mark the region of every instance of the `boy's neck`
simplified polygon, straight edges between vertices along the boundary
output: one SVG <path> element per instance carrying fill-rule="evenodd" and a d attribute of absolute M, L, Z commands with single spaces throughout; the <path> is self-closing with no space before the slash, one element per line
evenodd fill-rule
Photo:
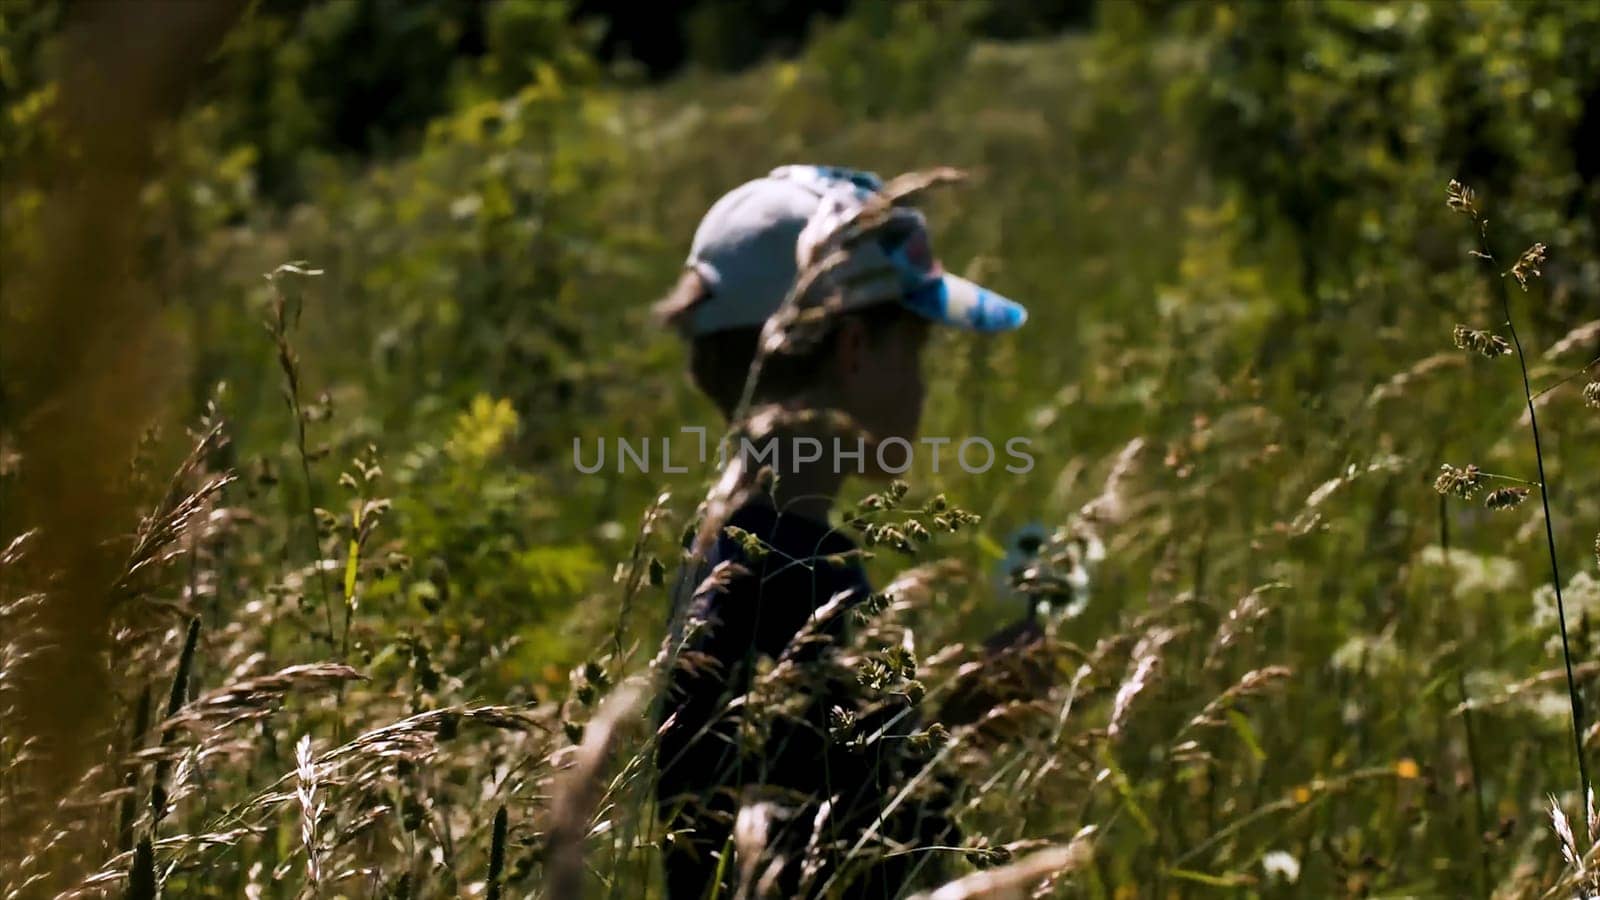
<path fill-rule="evenodd" d="M 783 434 L 779 439 L 779 464 L 773 467 L 777 475 L 770 497 L 754 488 L 762 467 L 741 458 L 732 463 L 741 467 L 737 483 L 750 490 L 755 502 L 770 503 L 780 514 L 808 519 L 825 525 L 829 524 L 831 510 L 842 488 L 846 476 L 824 455 L 824 459 L 795 466 L 792 460 L 782 455 L 794 447 L 793 434 Z"/>
<path fill-rule="evenodd" d="M 779 476 L 773 490 L 773 501 L 781 514 L 798 516 L 828 525 L 832 507 L 842 487 L 844 476 L 818 464 L 809 464 Z"/>

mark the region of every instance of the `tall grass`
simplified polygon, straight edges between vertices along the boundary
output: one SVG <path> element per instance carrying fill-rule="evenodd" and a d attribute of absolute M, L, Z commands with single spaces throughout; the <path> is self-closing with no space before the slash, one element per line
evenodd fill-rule
<path fill-rule="evenodd" d="M 1263 412 L 1251 403 L 1083 464 L 1054 530 L 1004 586 L 1006 601 L 1037 616 L 1039 640 L 999 656 L 964 641 L 961 612 L 981 572 L 938 557 L 982 524 L 966 503 L 897 483 L 853 506 L 847 518 L 869 552 L 915 565 L 861 607 L 829 606 L 740 696 L 728 698 L 753 745 L 811 678 L 839 677 L 865 687 L 870 706 L 837 711 L 829 737 L 862 752 L 904 752 L 916 763 L 885 798 L 884 818 L 926 804 L 938 783 L 961 834 L 944 845 L 894 845 L 876 824 L 834 839 L 824 804 L 798 844 L 806 886 L 828 896 L 871 861 L 909 856 L 925 897 L 1197 895 L 1245 890 L 1271 897 L 1386 891 L 1530 897 L 1594 883 L 1597 851 L 1584 759 L 1594 739 L 1581 718 L 1600 666 L 1575 649 L 1582 634 L 1557 592 L 1563 666 L 1542 670 L 1533 638 L 1486 643 L 1474 591 L 1498 563 L 1451 538 L 1449 509 L 1440 511 L 1438 560 L 1417 547 L 1415 568 L 1443 567 L 1450 600 L 1417 589 L 1410 619 L 1342 626 L 1333 652 L 1318 652 L 1322 596 L 1303 585 L 1308 545 L 1339 539 L 1332 523 L 1363 507 L 1371 483 L 1399 484 L 1401 465 L 1379 458 L 1301 479 L 1276 494 L 1266 528 L 1239 528 L 1192 504 L 1198 496 L 1244 482 L 1263 457 Z M 26 836 L 4 872 L 6 896 L 647 896 L 656 893 L 659 828 L 653 802 L 656 736 L 639 714 L 670 667 L 700 664 L 633 628 L 639 609 L 672 607 L 663 560 L 679 561 L 679 535 L 714 517 L 661 498 L 648 508 L 587 638 L 593 649 L 558 696 L 538 697 L 496 675 L 508 646 L 477 655 L 438 607 L 437 571 L 413 572 L 399 545 L 406 522 L 364 513 L 386 482 L 361 474 L 341 559 L 306 558 L 305 523 L 264 513 L 303 488 L 260 478 L 238 479 L 216 463 L 227 425 L 211 420 L 142 525 L 115 590 L 126 613 L 116 630 L 119 713 L 97 737 L 104 760 L 44 815 L 55 826 Z M 789 798 L 756 787 L 741 797 L 722 864 L 740 897 L 767 895 Z M 24 566 L 29 543 L 20 537 L 4 554 L 0 696 L 10 696 L 14 661 L 28 652 L 28 617 L 52 583 Z M 1547 778 L 1556 769 L 1537 711 L 1553 685 L 1565 684 L 1585 827 L 1573 827 Z M 0 737 L 0 789 L 7 807 L 42 803 L 19 775 L 31 749 Z M 1372 409 L 1409 396 L 1437 365 L 1424 359 L 1374 388 Z M 345 572 L 343 640 L 335 640 L 330 605 L 307 590 L 325 568 Z M 1561 590 L 1544 445 L 1535 446 L 1554 588 Z M 1494 476 L 1469 465 L 1440 476 L 1441 491 L 1472 497 Z M 1444 693 L 1463 727 L 1428 703 L 1387 719 L 1369 707 Z M 973 709 L 974 714 L 895 730 L 911 709 Z M 287 454 L 311 478 L 323 464 L 300 433 Z M 1507 348 L 1522 360 L 1530 427 L 1536 407 L 1521 342 L 1513 330 Z M 1506 355 L 1491 336 L 1468 332 L 1458 342 L 1491 356 Z M 1427 621 L 1443 619 L 1453 650 L 1427 647 Z M 1147 596 L 1125 596 L 1133 569 L 1151 571 Z M 1188 541 L 1192 513 L 1214 524 L 1203 545 Z M 826 622 L 847 614 L 855 625 L 844 639 L 827 638 Z M 379 463 L 363 448 L 351 470 L 374 473 Z M 1521 497 L 1487 494 L 1490 507 L 1514 510 Z M 399 582 L 420 585 L 414 595 L 376 589 Z M 709 501 L 736 502 L 717 478 Z M 151 696 L 165 697 L 159 721 L 150 722 Z"/>
<path fill-rule="evenodd" d="M 1458 326 L 1455 335 L 1457 344 L 1492 357 L 1514 352 L 1518 364 L 1538 475 L 1537 487 L 1542 505 L 1545 540 L 1555 601 L 1562 659 L 1565 671 L 1579 789 L 1577 796 L 1584 807 L 1587 823 L 1590 815 L 1586 801 L 1591 794 L 1585 747 L 1585 707 L 1573 669 L 1573 654 L 1569 633 L 1550 497 L 1551 491 L 1540 434 L 1535 397 L 1529 378 L 1527 358 L 1512 315 L 1510 282 L 1513 278 L 1524 293 L 1530 281 L 1539 278 L 1548 251 L 1543 243 L 1535 243 L 1521 253 L 1510 267 L 1498 273 L 1501 308 L 1511 344 L 1498 337 Z M 1493 267 L 1497 262 L 1489 247 L 1488 222 L 1479 209 L 1474 190 L 1452 179 L 1446 192 L 1449 207 L 1473 218 L 1480 245 L 1471 253 Z M 1496 509 L 1518 506 L 1528 492 L 1517 487 L 1491 492 L 1485 500 L 1487 508 Z M 1474 479 L 1468 475 L 1464 484 L 1459 477 L 1444 486 L 1459 493 Z"/>

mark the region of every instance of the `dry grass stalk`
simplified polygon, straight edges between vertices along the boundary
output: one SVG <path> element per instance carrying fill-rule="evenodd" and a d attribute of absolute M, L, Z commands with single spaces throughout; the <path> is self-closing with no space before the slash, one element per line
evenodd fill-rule
<path fill-rule="evenodd" d="M 1131 711 L 1133 702 L 1155 679 L 1160 665 L 1162 649 L 1177 635 L 1173 628 L 1157 627 L 1148 631 L 1134 648 L 1131 671 L 1117 691 L 1111 716 L 1107 729 L 1110 737 L 1115 739 L 1123 731 Z"/>
<path fill-rule="evenodd" d="M 585 728 L 583 740 L 566 769 L 559 776 L 551 798 L 544 883 L 549 896 L 571 898 L 583 896 L 584 841 L 589 831 L 602 786 L 599 779 L 602 768 L 610 756 L 623 722 L 634 716 L 647 694 L 642 682 L 634 681 L 622 685 L 607 698 Z"/>
<path fill-rule="evenodd" d="M 149 846 L 152 864 L 158 852 L 176 863 L 185 862 L 193 866 L 197 861 L 188 857 L 188 853 L 200 849 L 215 849 L 235 846 L 247 837 L 260 836 L 262 829 L 255 827 L 241 827 L 224 831 L 193 834 L 181 834 L 153 841 L 142 839 L 141 843 Z M 81 897 L 104 896 L 107 891 L 121 885 L 143 865 L 139 858 L 140 850 L 136 848 L 118 854 L 109 859 L 96 871 L 82 879 L 75 887 L 59 895 L 55 900 L 74 900 Z"/>
<path fill-rule="evenodd" d="M 143 520 L 137 532 L 134 545 L 112 590 L 113 599 L 128 599 L 142 590 L 141 578 L 187 552 L 187 542 L 182 540 L 197 515 L 207 508 L 209 501 L 236 478 L 232 473 L 209 475 L 196 489 L 188 490 L 188 486 L 209 457 L 227 442 L 220 422 L 212 425 L 200 438 L 170 480 L 166 491 L 154 508 Z"/>
<path fill-rule="evenodd" d="M 1077 516 L 1086 522 L 1101 525 L 1112 525 L 1122 522 L 1127 514 L 1127 493 L 1137 464 L 1147 443 L 1141 438 L 1134 438 L 1125 445 L 1116 458 L 1099 494 L 1080 508 Z"/>
<path fill-rule="evenodd" d="M 1597 817 L 1592 787 L 1581 810 L 1589 823 L 1588 834 L 1589 849 L 1586 853 L 1579 848 L 1578 840 L 1558 798 L 1554 795 L 1547 795 L 1547 809 L 1565 867 L 1562 877 L 1544 896 L 1548 898 L 1559 897 L 1572 897 L 1576 900 L 1589 900 L 1600 895 L 1600 838 L 1600 828 L 1595 825 Z"/>
<path fill-rule="evenodd" d="M 1576 326 L 1550 346 L 1543 355 L 1543 360 L 1554 361 L 1575 350 L 1593 346 L 1600 338 L 1600 318 Z"/>
<path fill-rule="evenodd" d="M 1081 869 L 1092 860 L 1095 826 L 1087 826 L 1078 832 L 1068 844 L 1040 850 L 1006 866 L 974 873 L 948 883 L 929 893 L 915 895 L 914 900 L 971 900 L 975 898 L 990 898 L 994 900 L 1020 900 L 1028 895 L 1028 890 L 1039 881 Z"/>
<path fill-rule="evenodd" d="M 1457 705 L 1452 711 L 1453 716 L 1469 711 L 1492 708 L 1514 702 L 1532 690 L 1565 681 L 1568 674 L 1566 668 L 1547 670 L 1506 686 L 1491 696 L 1473 698 L 1468 702 Z M 1587 661 L 1573 665 L 1571 672 L 1573 678 L 1581 683 L 1600 676 L 1600 661 Z"/>
<path fill-rule="evenodd" d="M 216 732 L 244 722 L 256 720 L 271 715 L 291 692 L 306 693 L 330 689 L 346 682 L 365 680 L 365 676 L 345 664 L 325 662 L 289 666 L 276 672 L 234 682 L 201 696 L 161 724 L 164 729 L 181 727 L 199 732 Z"/>
<path fill-rule="evenodd" d="M 1204 666 L 1209 672 L 1221 668 L 1228 652 L 1245 645 L 1246 639 L 1253 635 L 1258 627 L 1275 609 L 1262 599 L 1269 591 L 1289 589 L 1287 584 L 1273 583 L 1256 587 L 1244 596 L 1231 608 L 1217 628 L 1207 652 Z"/>
<path fill-rule="evenodd" d="M 905 609 L 928 602 L 937 586 L 966 578 L 966 570 L 958 560 L 938 560 L 903 570 L 880 591 L 890 598 L 895 608 Z"/>
<path fill-rule="evenodd" d="M 737 814 L 733 831 L 734 854 L 738 862 L 738 886 L 735 896 L 737 900 L 772 896 L 773 880 L 781 870 L 783 863 L 781 856 L 766 857 L 766 850 L 776 822 L 785 817 L 782 809 L 773 801 L 759 801 L 742 805 Z M 758 869 L 764 860 L 768 863 L 763 877 L 758 877 Z"/>
<path fill-rule="evenodd" d="M 9 541 L 3 550 L 0 550 L 0 567 L 11 567 L 20 561 L 26 553 L 30 543 L 38 534 L 38 529 L 27 529 L 18 534 Z"/>
<path fill-rule="evenodd" d="M 1180 736 L 1198 728 L 1225 727 L 1228 723 L 1222 718 L 1243 700 L 1263 694 L 1278 687 L 1293 675 L 1291 670 L 1283 666 L 1270 666 L 1248 672 L 1237 682 L 1207 704 L 1205 708 L 1188 722 L 1180 732 Z"/>
<path fill-rule="evenodd" d="M 314 896 L 320 894 L 321 876 L 321 858 L 318 835 L 318 826 L 325 811 L 324 802 L 317 796 L 318 778 L 310 736 L 306 734 L 301 737 L 295 746 L 296 772 L 296 791 L 300 812 L 300 840 L 306 856 L 306 874 L 308 887 Z"/>
<path fill-rule="evenodd" d="M 1367 400 L 1368 406 L 1376 406 L 1388 400 L 1403 396 L 1416 383 L 1430 375 L 1448 368 L 1458 368 L 1465 365 L 1465 361 L 1459 353 L 1442 352 L 1423 358 L 1406 369 L 1397 373 L 1373 389 Z"/>
<path fill-rule="evenodd" d="M 1595 806 L 1595 788 L 1589 788 L 1589 802 L 1584 803 L 1584 816 L 1589 824 L 1589 844 L 1600 844 L 1600 806 Z"/>
<path fill-rule="evenodd" d="M 314 759 L 311 768 L 320 791 L 329 792 L 336 788 L 341 794 L 355 794 L 377 788 L 391 781 L 394 768 L 401 765 L 413 766 L 428 761 L 438 753 L 440 741 L 455 737 L 465 725 L 477 725 L 511 732 L 550 731 L 549 726 L 537 718 L 529 708 L 516 706 L 454 706 L 428 711 L 370 730 Z M 291 779 L 299 780 L 298 764 L 296 770 L 286 774 L 229 813 L 235 816 L 262 814 L 297 799 L 296 792 L 281 789 Z M 353 773 L 347 777 L 339 774 L 347 766 L 354 766 Z"/>

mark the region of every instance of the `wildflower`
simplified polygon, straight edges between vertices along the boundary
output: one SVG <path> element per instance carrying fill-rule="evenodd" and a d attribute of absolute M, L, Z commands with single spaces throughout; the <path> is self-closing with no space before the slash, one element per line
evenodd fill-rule
<path fill-rule="evenodd" d="M 1420 777 L 1420 769 L 1417 763 L 1412 759 L 1408 757 L 1398 760 L 1395 766 L 1395 773 L 1397 777 L 1403 780 L 1414 780 Z"/>
<path fill-rule="evenodd" d="M 1528 497 L 1530 493 L 1529 489 L 1521 487 L 1505 487 L 1490 492 L 1485 499 L 1485 507 L 1491 510 L 1500 510 L 1514 508 L 1521 505 Z"/>
<path fill-rule="evenodd" d="M 1464 325 L 1458 324 L 1453 328 L 1452 337 L 1457 348 L 1476 352 L 1488 358 L 1493 358 L 1512 353 L 1512 347 L 1508 341 L 1493 333 L 1469 328 Z"/>
<path fill-rule="evenodd" d="M 1562 592 L 1567 620 L 1593 620 L 1600 615 L 1600 578 L 1585 571 L 1579 571 L 1568 580 Z M 1561 617 L 1556 598 L 1556 590 L 1547 583 L 1534 591 L 1531 621 L 1535 627 L 1550 634 L 1546 644 L 1546 651 L 1557 656 L 1561 655 L 1562 643 L 1557 627 Z"/>
<path fill-rule="evenodd" d="M 1475 465 L 1470 464 L 1463 468 L 1457 468 L 1448 464 L 1443 464 L 1439 475 L 1435 480 L 1434 489 L 1443 496 L 1452 494 L 1463 499 L 1471 499 L 1482 486 L 1483 478 L 1481 470 Z"/>
<path fill-rule="evenodd" d="M 520 428 L 520 419 L 510 400 L 480 393 L 471 401 L 468 409 L 457 416 L 450 436 L 446 441 L 445 450 L 452 460 L 469 464 L 480 464 L 500 453 Z"/>
<path fill-rule="evenodd" d="M 1586 383 L 1582 394 L 1587 405 L 1594 408 L 1600 409 L 1600 381 Z"/>

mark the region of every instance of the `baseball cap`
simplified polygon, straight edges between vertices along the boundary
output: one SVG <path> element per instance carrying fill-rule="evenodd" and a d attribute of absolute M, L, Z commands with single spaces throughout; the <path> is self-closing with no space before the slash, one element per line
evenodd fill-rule
<path fill-rule="evenodd" d="M 709 292 L 680 322 L 688 337 L 760 325 L 783 304 L 799 273 L 821 255 L 840 248 L 831 241 L 884 189 L 880 178 L 870 173 L 829 166 L 789 165 L 733 189 L 714 204 L 696 229 L 686 266 L 698 274 Z M 934 321 L 977 332 L 1000 332 L 1018 328 L 1028 317 L 1024 307 L 969 280 L 945 272 L 933 254 L 922 212 L 896 205 L 871 239 L 852 242 L 830 273 L 842 311 L 895 301 Z"/>

